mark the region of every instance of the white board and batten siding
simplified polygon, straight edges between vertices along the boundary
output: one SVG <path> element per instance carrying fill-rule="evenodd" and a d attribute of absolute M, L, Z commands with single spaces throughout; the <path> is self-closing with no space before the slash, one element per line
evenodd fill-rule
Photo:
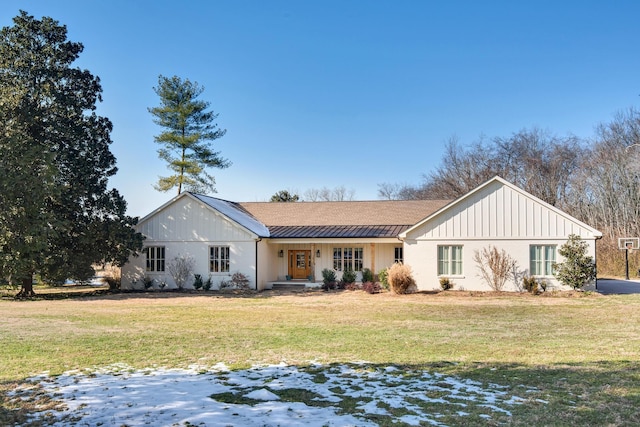
<path fill-rule="evenodd" d="M 199 274 L 206 280 L 210 275 L 215 289 L 221 280 L 229 280 L 231 274 L 239 271 L 247 276 L 251 282 L 251 287 L 255 286 L 256 272 L 255 264 L 257 235 L 209 206 L 188 193 L 184 193 L 141 220 L 136 229 L 145 236 L 144 247 L 165 246 L 165 266 L 178 256 L 192 257 L 195 262 L 194 273 Z M 144 253 L 137 257 L 132 257 L 122 270 L 122 279 L 123 289 L 143 289 L 142 279 L 146 276 L 155 279 L 156 286 L 164 280 L 169 288 L 174 288 L 175 284 L 166 266 L 164 272 L 146 272 L 146 258 Z M 210 246 L 228 246 L 230 250 L 230 271 L 223 273 L 213 273 L 209 271 L 209 250 Z M 193 279 L 187 285 L 191 287 Z"/>
<path fill-rule="evenodd" d="M 438 245 L 462 245 L 462 274 L 450 276 L 456 289 L 473 290 L 490 290 L 489 286 L 481 280 L 477 264 L 473 259 L 474 253 L 490 246 L 505 250 L 517 262 L 519 273 L 529 274 L 530 245 L 549 245 L 559 247 L 566 242 L 570 234 L 580 235 L 589 245 L 589 253 L 595 260 L 595 240 L 601 236 L 600 232 L 498 177 L 496 177 L 473 191 L 453 202 L 403 233 L 405 263 L 411 267 L 420 290 L 439 289 L 438 262 Z M 553 288 L 561 288 L 560 284 L 551 276 L 542 278 Z M 509 279 L 504 290 L 519 290 L 519 284 Z M 556 262 L 561 262 L 560 256 L 556 253 Z"/>

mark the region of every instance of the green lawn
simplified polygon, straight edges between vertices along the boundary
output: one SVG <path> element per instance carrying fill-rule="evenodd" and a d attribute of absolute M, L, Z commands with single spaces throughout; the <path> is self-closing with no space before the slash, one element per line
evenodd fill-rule
<path fill-rule="evenodd" d="M 268 292 L 248 295 L 158 293 L 101 295 L 30 301 L 0 300 L 0 391 L 4 409 L 0 409 L 0 423 L 16 413 L 5 393 L 15 384 L 35 373 L 49 371 L 54 375 L 68 370 L 123 363 L 139 368 L 156 366 L 185 367 L 192 364 L 211 365 L 221 362 L 243 369 L 257 363 L 286 363 L 304 366 L 313 361 L 330 364 L 366 361 L 379 366 L 401 365 L 409 369 L 427 370 L 507 386 L 515 394 L 529 399 L 527 403 L 513 408 L 513 416 L 502 421 L 514 425 L 640 425 L 640 295 L 604 296 L 593 294 L 541 296 L 451 292 L 400 296 L 346 291 L 325 293 L 315 292 L 281 295 Z M 446 422 L 455 426 L 455 418 Z"/>

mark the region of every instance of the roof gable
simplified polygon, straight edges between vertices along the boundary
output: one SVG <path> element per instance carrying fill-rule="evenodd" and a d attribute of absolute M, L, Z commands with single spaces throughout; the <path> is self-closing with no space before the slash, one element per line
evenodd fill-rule
<path fill-rule="evenodd" d="M 183 192 L 141 219 L 138 224 L 139 228 L 143 227 L 145 223 L 150 221 L 157 216 L 163 211 L 169 208 L 185 198 L 189 198 L 208 209 L 214 211 L 231 222 L 236 224 L 250 233 L 258 237 L 269 237 L 269 231 L 267 227 L 259 221 L 252 217 L 250 213 L 246 212 L 239 204 L 207 196 L 193 194 L 189 192 Z"/>
<path fill-rule="evenodd" d="M 427 238 L 445 238 L 454 239 L 471 238 L 516 237 L 521 238 L 530 237 L 565 237 L 572 233 L 585 237 L 597 238 L 602 235 L 599 231 L 582 222 L 503 179 L 497 176 L 448 204 L 400 234 L 400 238 L 421 236 Z"/>
<path fill-rule="evenodd" d="M 193 194 L 191 195 L 204 203 L 211 208 L 219 212 L 238 224 L 260 237 L 269 237 L 270 235 L 269 229 L 262 223 L 245 210 L 241 205 L 237 203 L 202 195 Z"/>

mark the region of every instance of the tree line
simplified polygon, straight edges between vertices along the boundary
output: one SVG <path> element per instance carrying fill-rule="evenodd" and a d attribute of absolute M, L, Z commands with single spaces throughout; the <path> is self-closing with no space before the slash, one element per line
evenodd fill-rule
<path fill-rule="evenodd" d="M 523 129 L 507 137 L 481 138 L 467 145 L 462 145 L 456 137 L 446 142 L 445 152 L 438 167 L 434 171 L 424 174 L 422 182 L 416 185 L 385 183 L 378 185 L 378 197 L 385 199 L 456 199 L 496 175 L 500 176 L 539 198 L 603 232 L 604 237 L 599 243 L 598 261 L 601 274 L 620 274 L 623 257 L 617 247 L 617 239 L 621 237 L 640 237 L 640 111 L 631 108 L 615 115 L 611 121 L 598 125 L 592 138 L 580 139 L 573 135 L 559 136 L 541 128 Z M 632 260 L 638 268 L 638 255 L 633 253 Z"/>

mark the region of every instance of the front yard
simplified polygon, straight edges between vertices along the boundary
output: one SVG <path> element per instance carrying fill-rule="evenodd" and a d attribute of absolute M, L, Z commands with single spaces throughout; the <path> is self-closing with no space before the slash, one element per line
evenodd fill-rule
<path fill-rule="evenodd" d="M 637 407 L 640 403 L 640 295 L 606 296 L 579 293 L 541 296 L 451 292 L 400 296 L 346 291 L 325 293 L 319 291 L 291 294 L 264 293 L 246 295 L 190 293 L 107 294 L 54 300 L 28 301 L 0 300 L 1 382 L 0 424 L 54 421 L 56 416 L 83 417 L 87 423 L 110 423 L 104 408 L 117 402 L 133 385 L 141 390 L 137 400 L 127 399 L 138 423 L 148 414 L 165 414 L 169 418 L 152 420 L 155 424 L 214 425 L 223 422 L 238 425 L 270 425 L 298 423 L 302 425 L 463 425 L 482 423 L 489 425 L 620 425 L 640 423 Z M 180 389 L 150 388 L 163 378 L 162 384 L 193 384 L 183 395 Z M 193 412 L 170 412 L 195 400 L 201 403 Z M 45 416 L 44 409 L 56 407 L 63 402 L 70 411 Z M 212 415 L 221 411 L 231 418 L 217 419 Z M 49 375 L 25 381 L 47 370 Z M 53 402 L 47 393 L 60 393 Z M 247 414 L 262 414 L 250 419 Z"/>

